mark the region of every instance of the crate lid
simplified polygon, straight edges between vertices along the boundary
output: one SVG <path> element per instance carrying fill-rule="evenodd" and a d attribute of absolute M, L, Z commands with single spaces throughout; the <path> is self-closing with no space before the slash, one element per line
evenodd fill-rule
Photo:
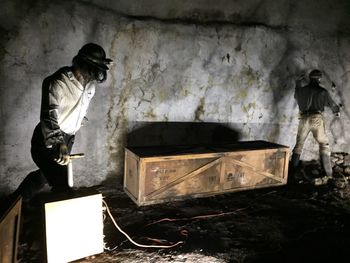
<path fill-rule="evenodd" d="M 288 148 L 288 146 L 278 144 L 260 140 L 258 141 L 242 141 L 234 143 L 226 144 L 204 145 L 173 145 L 138 147 L 125 147 L 130 151 L 141 157 L 166 156 L 177 155 L 209 153 L 230 152 L 234 151 L 251 150 L 275 149 L 282 148 Z"/>

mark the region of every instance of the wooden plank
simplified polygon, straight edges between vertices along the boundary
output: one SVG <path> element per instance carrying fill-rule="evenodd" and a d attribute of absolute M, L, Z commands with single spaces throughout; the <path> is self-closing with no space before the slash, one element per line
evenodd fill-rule
<path fill-rule="evenodd" d="M 129 156 L 134 158 L 135 159 L 139 161 L 140 159 L 140 157 L 131 151 L 129 149 L 125 148 L 125 154 Z"/>
<path fill-rule="evenodd" d="M 173 198 L 183 196 L 191 196 L 195 194 L 205 194 L 209 192 L 220 192 L 220 173 L 222 168 L 222 162 L 218 162 L 218 163 L 202 171 L 198 174 L 175 185 L 166 189 L 167 190 L 153 197 L 153 199 L 160 200 L 169 198 Z M 152 198 L 147 198 L 148 201 L 152 200 Z"/>
<path fill-rule="evenodd" d="M 226 163 L 227 157 L 222 157 L 222 164 L 220 174 L 220 181 L 219 186 L 221 192 L 223 189 L 223 187 L 225 179 L 225 175 Z"/>
<path fill-rule="evenodd" d="M 190 154 L 186 155 L 186 154 L 181 155 L 165 156 L 161 157 L 163 156 L 151 157 L 143 158 L 144 162 L 154 162 L 162 160 L 169 160 L 173 161 L 184 160 L 208 158 L 218 158 L 222 156 L 224 154 L 220 153 L 207 153 L 205 154 Z"/>
<path fill-rule="evenodd" d="M 244 153 L 257 154 L 262 152 L 263 151 L 267 153 L 277 152 L 276 151 L 276 149 L 271 149 L 255 150 L 255 149 L 243 151 L 238 149 L 237 150 L 230 152 L 221 152 L 209 153 L 189 154 L 170 155 L 168 156 L 155 156 L 143 158 L 144 162 L 153 162 L 161 160 L 170 160 L 174 161 L 188 159 L 210 158 L 217 158 L 223 156 L 227 156 L 234 155 L 238 153 Z"/>
<path fill-rule="evenodd" d="M 239 150 L 230 152 L 226 152 L 222 153 L 221 154 L 225 156 L 235 156 L 240 154 L 247 155 L 260 155 L 264 153 L 277 153 L 275 152 L 279 149 L 261 149 L 259 150 L 249 150 L 245 151 Z M 283 152 L 288 149 L 281 148 L 281 149 L 278 150 Z"/>
<path fill-rule="evenodd" d="M 193 177 L 199 174 L 205 170 L 221 162 L 221 158 L 218 158 L 213 161 L 210 162 L 194 171 L 187 174 L 170 183 L 147 195 L 147 198 L 151 198 L 165 191 L 173 186 Z"/>
<path fill-rule="evenodd" d="M 195 154 L 209 153 L 222 152 L 235 152 L 239 150 L 243 151 L 258 150 L 268 149 L 272 149 L 289 148 L 286 146 L 282 145 L 265 141 L 242 141 L 234 143 L 226 144 L 196 145 L 169 145 L 155 146 L 133 147 L 127 148 L 133 152 L 141 158 L 146 158 L 158 156 L 186 155 Z"/>
<path fill-rule="evenodd" d="M 138 201 L 141 200 L 137 198 L 132 194 L 130 193 L 127 187 L 124 187 L 124 191 L 132 200 L 133 201 L 138 205 L 140 206 L 143 202 Z"/>
<path fill-rule="evenodd" d="M 144 201 L 145 199 L 145 187 L 147 178 L 146 177 L 146 166 L 144 160 L 145 159 L 141 159 L 141 161 L 139 163 L 139 168 L 140 172 L 139 179 L 139 191 L 138 200 L 140 201 Z"/>
<path fill-rule="evenodd" d="M 156 190 L 178 179 L 188 173 L 192 172 L 216 159 L 217 158 L 198 158 L 196 159 L 184 159 L 175 161 L 171 160 L 159 160 L 155 162 L 145 162 L 145 172 L 142 176 L 146 177 L 147 179 L 143 185 L 144 189 L 144 195 L 146 196 Z"/>
<path fill-rule="evenodd" d="M 20 227 L 21 210 L 22 204 L 22 197 L 18 197 L 14 202 L 1 219 L 0 224 L 0 263 L 13 263 L 17 262 L 17 250 L 19 237 Z"/>
<path fill-rule="evenodd" d="M 130 193 L 131 194 L 136 198 L 138 198 L 139 192 L 139 179 L 140 181 L 139 173 L 140 175 L 139 168 L 139 158 L 135 158 L 135 155 L 130 153 L 129 151 L 126 151 L 125 154 L 124 176 L 124 188 L 127 188 Z"/>
<path fill-rule="evenodd" d="M 280 182 L 282 182 L 284 181 L 280 178 L 275 176 L 275 175 L 262 171 L 261 171 L 257 169 L 253 166 L 249 164 L 238 160 L 233 159 L 229 160 L 234 163 L 243 167 L 245 167 L 252 170 L 255 173 L 259 174 L 263 176 L 271 178 Z"/>
<path fill-rule="evenodd" d="M 289 150 L 285 152 L 284 163 L 283 165 L 284 169 L 283 177 L 285 182 L 287 182 L 287 181 L 289 166 L 290 151 Z"/>

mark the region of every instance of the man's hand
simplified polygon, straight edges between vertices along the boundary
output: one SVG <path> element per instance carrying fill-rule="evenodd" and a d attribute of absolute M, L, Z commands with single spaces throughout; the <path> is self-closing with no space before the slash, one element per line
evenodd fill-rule
<path fill-rule="evenodd" d="M 81 127 L 85 126 L 89 121 L 87 117 L 85 116 L 84 115 L 82 122 L 81 123 Z"/>
<path fill-rule="evenodd" d="M 335 92 L 336 88 L 336 85 L 333 81 L 331 87 L 332 92 Z"/>
<path fill-rule="evenodd" d="M 67 165 L 69 163 L 70 159 L 70 157 L 68 151 L 67 145 L 64 143 L 62 143 L 57 145 L 55 157 L 54 156 L 54 161 L 61 165 Z"/>

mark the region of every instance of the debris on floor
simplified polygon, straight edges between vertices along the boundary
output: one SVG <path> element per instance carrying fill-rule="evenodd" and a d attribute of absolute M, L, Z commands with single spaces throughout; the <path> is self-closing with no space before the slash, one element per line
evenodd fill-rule
<path fill-rule="evenodd" d="M 324 175 L 318 161 L 303 161 L 300 168 L 294 175 L 297 183 L 277 187 L 244 191 L 203 198 L 191 199 L 142 207 L 138 207 L 124 192 L 121 185 L 98 185 L 90 188 L 103 194 L 105 201 L 118 224 L 133 240 L 143 244 L 173 244 L 179 241 L 184 243 L 171 249 L 138 248 L 132 244 L 117 230 L 108 216 L 104 218 L 105 252 L 97 255 L 75 261 L 80 263 L 95 262 L 133 262 L 137 263 L 152 262 L 209 262 L 213 263 L 230 262 L 338 262 L 343 258 L 348 256 L 348 247 L 350 243 L 350 212 L 349 157 L 348 153 L 332 153 L 334 176 L 325 182 L 318 183 Z M 19 251 L 19 262 L 32 263 L 42 262 L 43 243 L 41 239 L 42 223 L 40 211 L 40 195 L 23 212 L 22 232 Z"/>

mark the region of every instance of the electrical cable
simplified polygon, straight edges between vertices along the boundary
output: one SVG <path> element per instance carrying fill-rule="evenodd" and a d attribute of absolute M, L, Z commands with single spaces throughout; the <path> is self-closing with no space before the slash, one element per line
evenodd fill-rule
<path fill-rule="evenodd" d="M 180 218 L 165 218 L 146 224 L 145 227 L 164 222 L 172 222 L 181 221 L 196 220 L 212 218 L 224 216 L 233 214 L 237 214 L 237 213 L 248 209 L 251 208 L 251 203 L 253 203 L 260 198 L 277 192 L 278 191 L 270 191 L 270 192 L 263 194 L 252 200 L 249 204 L 249 205 L 243 208 L 237 209 L 234 211 L 225 212 L 214 214 L 201 215 L 192 217 Z"/>
<path fill-rule="evenodd" d="M 111 213 L 109 208 L 107 204 L 103 199 L 102 201 L 103 203 L 106 208 L 106 210 L 114 225 L 130 242 L 136 246 L 144 248 L 172 248 L 184 243 L 183 241 L 178 241 L 177 243 L 170 245 L 146 245 L 140 244 L 131 239 L 127 233 L 122 230 L 116 222 Z"/>
<path fill-rule="evenodd" d="M 237 214 L 235 213 L 240 212 L 250 208 L 250 205 L 246 206 L 248 207 L 238 209 L 234 211 L 226 212 L 215 214 L 204 215 L 196 216 L 188 218 L 164 218 L 160 220 L 147 224 L 146 227 L 162 222 L 171 222 L 178 221 L 191 220 L 204 219 L 216 217 L 224 216 L 232 214 Z M 113 223 L 118 230 L 132 243 L 136 246 L 146 248 L 172 248 L 184 243 L 183 241 L 180 241 L 172 245 L 146 245 L 140 244 L 132 240 L 118 225 L 113 217 L 107 204 L 103 199 L 102 201 L 105 206 L 107 212 Z M 255 198 L 249 203 L 252 203 L 257 200 L 264 196 L 266 196 L 274 193 L 277 191 L 271 191 L 269 192 L 261 195 L 256 198 Z M 181 233 L 182 235 L 186 236 L 188 235 L 187 230 L 182 230 Z M 106 248 L 110 251 L 111 251 L 118 247 L 116 245 L 116 247 L 112 249 Z M 151 240 L 153 239 L 149 238 L 147 239 Z M 154 241 L 156 241 L 155 238 Z"/>
<path fill-rule="evenodd" d="M 163 222 L 170 222 L 181 221 L 185 221 L 201 219 L 206 219 L 216 217 L 224 216 L 233 214 L 237 214 L 237 213 L 242 211 L 248 209 L 248 207 L 244 208 L 238 209 L 237 210 L 229 212 L 225 212 L 216 214 L 202 215 L 192 217 L 184 218 L 164 218 L 148 224 L 145 227 Z"/>

